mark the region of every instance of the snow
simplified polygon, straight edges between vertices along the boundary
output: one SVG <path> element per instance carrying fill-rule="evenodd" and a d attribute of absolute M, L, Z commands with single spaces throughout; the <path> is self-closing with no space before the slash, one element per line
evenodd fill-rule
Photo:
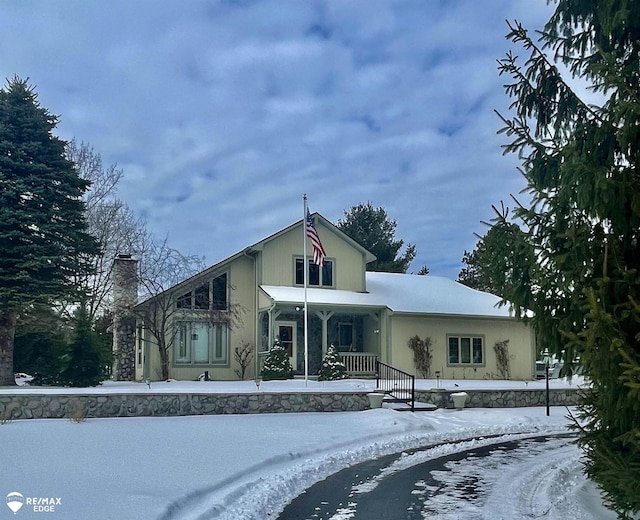
<path fill-rule="evenodd" d="M 197 416 L 173 418 L 133 418 L 89 419 L 80 423 L 63 420 L 21 420 L 0 425 L 3 449 L 0 455 L 0 480 L 4 494 L 16 491 L 27 497 L 57 497 L 62 500 L 55 510 L 60 518 L 187 520 L 196 518 L 255 519 L 275 518 L 288 501 L 315 482 L 353 463 L 428 445 L 416 458 L 435 457 L 492 442 L 487 436 L 519 438 L 534 434 L 564 432 L 568 423 L 566 408 L 553 407 L 548 418 L 543 408 L 439 410 L 432 412 L 399 412 L 386 408 L 357 412 Z M 580 472 L 579 451 L 573 446 L 559 451 L 559 470 L 544 456 L 535 457 L 540 464 L 530 465 L 539 473 L 523 472 L 526 462 L 518 459 L 511 472 L 505 472 L 495 464 L 475 465 L 483 480 L 497 482 L 507 491 L 500 501 L 488 492 L 483 514 L 488 518 L 522 518 L 522 504 L 557 503 L 544 518 L 573 518 L 559 502 L 563 501 L 579 512 L 581 507 L 601 507 L 591 485 Z M 289 391 L 302 388 L 327 391 L 372 389 L 372 381 L 349 380 L 332 382 L 276 381 L 263 382 L 260 391 Z M 254 382 L 204 383 L 174 382 L 150 384 L 153 391 L 193 391 L 194 387 L 220 391 L 257 391 Z M 145 391 L 146 384 L 110 383 L 91 391 Z M 26 504 L 16 517 L 27 518 L 38 517 Z M 466 387 L 491 387 L 493 382 L 466 382 Z M 443 381 L 442 386 L 465 385 L 464 381 Z M 401 457 L 401 464 L 419 463 L 410 457 Z M 524 473 L 535 474 L 532 479 L 520 478 Z M 433 387 L 433 381 L 421 381 L 425 387 Z"/>
<path fill-rule="evenodd" d="M 309 304 L 355 306 L 377 308 L 388 308 L 395 312 L 498 317 L 513 317 L 508 305 L 500 307 L 501 298 L 486 292 L 477 291 L 447 278 L 435 276 L 426 276 L 392 273 L 366 272 L 366 292 L 360 292 L 341 290 L 329 290 L 311 287 L 307 289 L 307 300 Z M 264 285 L 260 287 L 275 303 L 300 304 L 304 301 L 304 288 Z"/>

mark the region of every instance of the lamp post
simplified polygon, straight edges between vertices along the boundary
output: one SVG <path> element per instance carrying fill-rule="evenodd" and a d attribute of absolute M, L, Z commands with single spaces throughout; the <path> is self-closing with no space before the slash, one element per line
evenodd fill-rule
<path fill-rule="evenodd" d="M 545 361 L 545 377 L 546 399 L 546 416 L 550 416 L 550 406 L 549 383 L 549 351 L 546 347 L 543 354 Z"/>

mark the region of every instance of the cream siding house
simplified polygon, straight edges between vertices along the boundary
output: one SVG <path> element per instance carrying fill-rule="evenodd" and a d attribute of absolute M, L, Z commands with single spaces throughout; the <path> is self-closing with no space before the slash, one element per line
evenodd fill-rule
<path fill-rule="evenodd" d="M 350 372 L 355 375 L 374 375 L 376 358 L 412 374 L 416 372 L 412 351 L 406 346 L 411 336 L 430 337 L 433 351 L 432 372 L 440 371 L 443 378 L 495 378 L 498 373 L 494 345 L 508 340 L 511 378 L 531 379 L 535 369 L 535 342 L 528 327 L 510 316 L 508 308 L 495 306 L 500 299 L 440 277 L 366 272 L 366 264 L 376 258 L 316 212 L 313 217 L 327 256 L 324 266 L 313 265 L 308 247 L 309 285 L 307 290 L 309 375 L 317 374 L 323 354 L 331 343 L 338 348 Z M 253 360 L 245 377 L 259 373 L 264 356 L 277 337 L 287 349 L 296 374 L 304 374 L 304 347 L 303 222 L 299 221 L 205 270 L 166 292 L 174 303 L 171 315 L 169 369 L 170 378 L 195 379 L 206 370 L 212 379 L 237 380 L 238 364 L 233 353 L 247 343 L 251 345 Z M 158 379 L 160 358 L 150 333 L 139 323 L 136 359 L 136 378 Z M 231 308 L 241 318 L 228 327 L 224 318 Z M 137 306 L 153 305 L 153 298 Z"/>

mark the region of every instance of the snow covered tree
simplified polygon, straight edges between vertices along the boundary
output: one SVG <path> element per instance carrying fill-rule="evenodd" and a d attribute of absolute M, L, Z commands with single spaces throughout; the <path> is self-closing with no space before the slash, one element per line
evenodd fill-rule
<path fill-rule="evenodd" d="M 580 443 L 586 451 L 586 473 L 603 489 L 607 503 L 623 518 L 640 510 L 640 306 L 640 0 L 602 0 L 597 2 L 558 0 L 556 9 L 537 41 L 518 23 L 511 24 L 508 39 L 523 46 L 528 55 L 522 66 L 515 53 L 509 53 L 499 64 L 500 73 L 512 77 L 505 90 L 512 99 L 513 116 L 501 116 L 505 125 L 503 131 L 510 139 L 504 151 L 515 153 L 522 159 L 522 170 L 532 202 L 518 205 L 516 214 L 522 234 L 511 246 L 526 247 L 534 253 L 528 264 L 520 265 L 520 278 L 501 295 L 521 309 L 530 309 L 534 315 L 531 322 L 541 343 L 571 361 L 578 356 L 592 387 L 581 404 Z M 513 251 L 500 239 L 493 246 L 497 260 Z M 506 229 L 511 223 L 498 215 L 494 226 Z M 585 84 L 592 88 L 587 101 L 581 89 Z"/>
<path fill-rule="evenodd" d="M 293 377 L 293 369 L 286 349 L 281 344 L 279 340 L 275 340 L 274 344 L 265 358 L 261 375 L 263 380 L 275 380 L 288 379 Z"/>
<path fill-rule="evenodd" d="M 89 184 L 79 177 L 71 162 L 65 158 L 65 142 L 53 135 L 58 119 L 39 105 L 34 89 L 24 80 L 14 76 L 0 92 L 0 385 L 14 385 L 13 353 L 15 330 L 19 316 L 36 303 L 49 304 L 77 293 L 75 278 L 91 270 L 90 257 L 98 252 L 97 242 L 86 232 L 82 197 Z"/>
<path fill-rule="evenodd" d="M 330 345 L 328 348 L 326 353 L 322 360 L 318 379 L 321 381 L 327 381 L 343 379 L 347 377 L 345 364 L 341 360 L 338 352 L 334 345 Z"/>

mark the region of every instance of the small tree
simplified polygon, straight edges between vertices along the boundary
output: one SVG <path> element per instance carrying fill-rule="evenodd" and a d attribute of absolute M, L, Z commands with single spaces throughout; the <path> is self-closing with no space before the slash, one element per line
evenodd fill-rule
<path fill-rule="evenodd" d="M 422 374 L 426 378 L 430 377 L 431 373 L 432 354 L 431 343 L 431 337 L 425 337 L 425 339 L 421 339 L 418 335 L 416 335 L 408 340 L 408 347 L 414 352 L 414 363 L 418 372 Z"/>
<path fill-rule="evenodd" d="M 343 379 L 347 377 L 345 364 L 341 361 L 340 356 L 334 345 L 330 345 L 328 348 L 326 353 L 322 360 L 319 375 L 319 381 L 327 381 Z"/>
<path fill-rule="evenodd" d="M 509 343 L 509 339 L 502 341 L 496 342 L 494 346 L 498 376 L 501 379 L 510 379 L 511 375 L 510 366 L 510 359 L 508 347 Z"/>
<path fill-rule="evenodd" d="M 240 368 L 236 368 L 235 371 L 236 374 L 240 380 L 244 380 L 245 378 L 246 371 L 251 362 L 253 358 L 254 347 L 251 343 L 245 342 L 240 346 L 236 346 L 234 350 L 234 356 Z"/>
<path fill-rule="evenodd" d="M 75 326 L 74 338 L 68 355 L 69 359 L 61 379 L 66 385 L 82 387 L 99 385 L 105 377 L 108 362 L 100 352 L 101 342 L 97 334 L 92 328 L 87 306 L 83 303 L 76 311 L 74 316 Z"/>
<path fill-rule="evenodd" d="M 277 339 L 265 358 L 262 373 L 263 380 L 279 380 L 288 379 L 293 377 L 293 369 L 286 349 L 281 344 Z"/>

